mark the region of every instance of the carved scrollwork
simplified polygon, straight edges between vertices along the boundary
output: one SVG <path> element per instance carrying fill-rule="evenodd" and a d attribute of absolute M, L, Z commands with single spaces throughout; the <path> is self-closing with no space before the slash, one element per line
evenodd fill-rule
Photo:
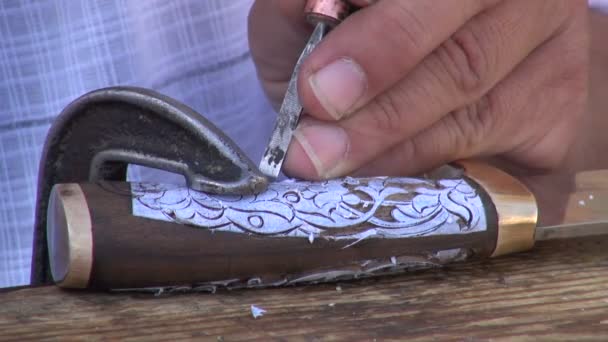
<path fill-rule="evenodd" d="M 463 179 L 450 179 L 435 181 L 411 178 L 347 178 L 322 182 L 305 182 L 285 181 L 271 184 L 267 191 L 258 195 L 240 196 L 213 195 L 178 186 L 162 184 L 132 183 L 133 215 L 192 225 L 215 231 L 225 231 L 279 237 L 284 236 L 308 238 L 312 242 L 318 237 L 339 240 L 360 240 L 374 237 L 399 238 L 440 234 L 462 234 L 485 230 L 486 222 L 482 201 L 474 188 Z"/>

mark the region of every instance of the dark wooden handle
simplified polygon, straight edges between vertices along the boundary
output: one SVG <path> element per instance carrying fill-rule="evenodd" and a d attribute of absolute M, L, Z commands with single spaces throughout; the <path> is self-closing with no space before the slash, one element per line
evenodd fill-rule
<path fill-rule="evenodd" d="M 49 249 L 53 279 L 62 287 L 111 289 L 190 285 L 213 283 L 236 287 L 281 285 L 329 281 L 399 272 L 413 268 L 436 266 L 475 254 L 485 256 L 490 255 L 494 249 L 497 237 L 495 209 L 483 192 L 468 180 L 444 182 L 406 182 L 398 179 L 350 180 L 339 183 L 288 183 L 271 187 L 267 193 L 252 197 L 233 198 L 217 197 L 182 189 L 161 189 L 153 185 L 110 182 L 56 185 L 53 189 L 48 210 Z M 185 191 L 185 203 L 164 196 L 175 190 Z M 308 204 L 301 201 L 309 201 L 320 208 L 318 212 L 306 212 Z M 151 213 L 133 215 L 142 207 Z M 194 226 L 202 222 L 217 222 L 207 226 Z M 162 215 L 163 219 L 146 218 L 146 216 Z M 444 201 L 452 201 L 458 205 L 450 205 Z"/>

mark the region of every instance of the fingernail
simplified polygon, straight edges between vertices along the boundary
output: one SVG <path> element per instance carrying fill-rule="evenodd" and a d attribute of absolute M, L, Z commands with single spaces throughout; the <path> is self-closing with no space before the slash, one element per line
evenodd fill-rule
<path fill-rule="evenodd" d="M 327 123 L 317 122 L 312 123 L 308 121 L 300 125 L 294 134 L 294 136 L 313 165 L 320 179 L 333 178 L 334 174 L 341 166 L 348 152 L 350 145 L 348 136 L 345 131 L 341 127 Z"/>
<path fill-rule="evenodd" d="M 362 69 L 357 63 L 350 59 L 343 58 L 329 64 L 310 76 L 309 81 L 311 87 L 318 100 L 328 113 L 338 120 L 350 114 L 358 100 L 363 96 L 367 86 L 367 82 L 365 74 Z"/>

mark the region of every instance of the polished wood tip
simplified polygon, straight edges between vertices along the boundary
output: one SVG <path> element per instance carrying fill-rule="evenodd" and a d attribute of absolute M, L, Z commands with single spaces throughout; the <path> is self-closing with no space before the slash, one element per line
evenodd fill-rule
<path fill-rule="evenodd" d="M 80 186 L 76 184 L 59 184 L 54 186 L 51 192 L 47 214 L 47 236 L 49 255 L 52 277 L 58 286 L 70 288 L 86 288 L 90 278 L 93 254 L 92 224 L 89 209 L 84 194 Z"/>

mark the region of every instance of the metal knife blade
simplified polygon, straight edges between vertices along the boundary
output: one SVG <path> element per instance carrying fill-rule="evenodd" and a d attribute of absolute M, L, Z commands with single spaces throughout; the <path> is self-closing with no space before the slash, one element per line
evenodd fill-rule
<path fill-rule="evenodd" d="M 328 27 L 325 23 L 319 22 L 316 26 L 297 62 L 288 85 L 287 91 L 281 106 L 271 137 L 259 166 L 259 170 L 265 175 L 271 179 L 277 178 L 279 174 L 298 122 L 303 109 L 298 96 L 297 84 L 299 71 L 302 63 L 326 35 Z"/>
<path fill-rule="evenodd" d="M 603 235 L 608 235 L 608 170 L 594 170 L 581 172 L 573 176 L 571 187 L 571 191 L 547 205 L 543 209 L 543 202 L 550 196 L 545 196 L 540 189 L 534 191 L 539 198 L 541 207 L 540 213 L 555 210 L 558 206 L 560 212 L 556 219 L 546 224 L 539 224 L 536 229 L 535 241 Z M 543 184 L 543 188 L 552 187 L 557 187 L 565 181 L 562 179 L 552 184 Z M 560 196 L 554 192 L 550 195 L 554 198 Z M 555 205 L 559 202 L 564 204 Z"/>

